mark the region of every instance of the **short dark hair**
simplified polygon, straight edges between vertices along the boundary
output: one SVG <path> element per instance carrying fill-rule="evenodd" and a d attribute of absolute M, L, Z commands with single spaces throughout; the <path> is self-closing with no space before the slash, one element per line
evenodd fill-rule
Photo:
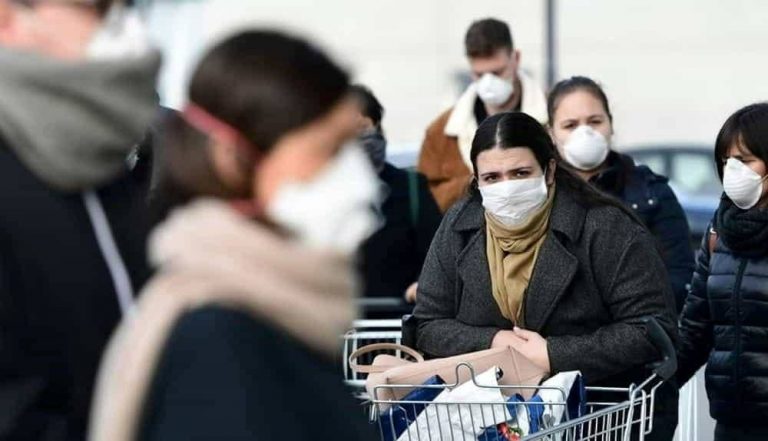
<path fill-rule="evenodd" d="M 724 162 L 729 148 L 735 143 L 741 143 L 753 154 L 763 161 L 768 164 L 768 102 L 761 102 L 746 106 L 738 110 L 727 119 L 717 136 L 715 145 L 714 158 L 719 176 L 722 181 Z"/>
<path fill-rule="evenodd" d="M 548 118 L 550 126 L 554 124 L 554 118 L 557 108 L 564 97 L 576 91 L 585 91 L 601 102 L 610 121 L 612 122 L 612 117 L 607 96 L 600 85 L 590 78 L 582 76 L 574 76 L 569 78 L 562 80 L 555 85 L 550 92 L 547 100 Z"/>
<path fill-rule="evenodd" d="M 509 26 L 505 22 L 492 18 L 478 20 L 473 22 L 466 33 L 465 40 L 465 45 L 466 55 L 471 58 L 484 57 L 488 57 L 493 55 L 500 49 L 509 49 L 511 52 L 514 48 L 513 40 Z"/>
<path fill-rule="evenodd" d="M 370 89 L 364 85 L 356 84 L 351 86 L 350 91 L 351 95 L 359 102 L 362 114 L 366 117 L 370 118 L 376 127 L 380 128 L 385 110 L 379 101 Z"/>

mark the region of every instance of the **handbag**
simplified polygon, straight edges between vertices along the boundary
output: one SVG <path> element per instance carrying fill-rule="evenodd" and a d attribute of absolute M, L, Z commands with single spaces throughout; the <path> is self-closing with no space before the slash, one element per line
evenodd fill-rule
<path fill-rule="evenodd" d="M 397 401 L 431 377 L 437 375 L 450 384 L 455 379 L 456 386 L 472 379 L 472 372 L 476 375 L 493 367 L 498 367 L 501 371 L 498 385 L 521 386 L 520 388 L 503 388 L 504 395 L 519 394 L 528 400 L 536 393 L 535 388 L 548 373 L 536 365 L 517 351 L 510 347 L 494 348 L 445 358 L 441 358 L 425 361 L 421 355 L 413 349 L 402 345 L 387 343 L 380 343 L 365 346 L 353 352 L 349 357 L 349 366 L 355 372 L 368 374 L 366 381 L 366 390 L 373 401 Z M 397 351 L 411 356 L 415 361 L 411 361 L 388 354 L 378 354 L 370 365 L 359 365 L 356 360 L 362 355 L 383 350 Z M 458 366 L 462 364 L 470 365 L 472 370 Z M 398 385 L 398 387 L 385 387 L 388 385 Z"/>

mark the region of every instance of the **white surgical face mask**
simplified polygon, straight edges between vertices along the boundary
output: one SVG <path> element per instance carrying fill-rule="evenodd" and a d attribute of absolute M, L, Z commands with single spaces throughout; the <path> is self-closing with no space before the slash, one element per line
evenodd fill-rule
<path fill-rule="evenodd" d="M 571 133 L 568 139 L 562 148 L 564 159 L 574 167 L 580 170 L 585 171 L 593 170 L 600 166 L 607 158 L 609 151 L 608 141 L 604 135 L 587 125 L 580 125 Z"/>
<path fill-rule="evenodd" d="M 476 83 L 476 90 L 478 95 L 483 102 L 490 106 L 497 107 L 506 103 L 509 99 L 514 91 L 514 84 L 509 80 L 503 79 L 491 73 L 485 73 Z"/>
<path fill-rule="evenodd" d="M 762 177 L 746 165 L 737 159 L 730 157 L 727 161 L 723 171 L 723 187 L 726 194 L 736 206 L 742 209 L 747 210 L 755 206 L 761 198 L 763 191 L 763 183 L 768 176 Z"/>
<path fill-rule="evenodd" d="M 380 225 L 380 220 L 374 209 L 380 202 L 380 186 L 378 178 L 366 154 L 356 144 L 345 147 L 318 175 L 306 182 L 293 181 L 283 184 L 278 190 L 273 200 L 266 208 L 267 215 L 279 225 L 291 232 L 303 243 L 312 248 L 329 250 L 348 255 L 355 252 L 358 248 Z"/>
<path fill-rule="evenodd" d="M 538 177 L 518 180 L 509 180 L 479 187 L 484 208 L 507 227 L 515 227 L 525 222 L 531 214 L 545 203 L 548 193 L 546 182 L 546 170 L 543 175 Z"/>

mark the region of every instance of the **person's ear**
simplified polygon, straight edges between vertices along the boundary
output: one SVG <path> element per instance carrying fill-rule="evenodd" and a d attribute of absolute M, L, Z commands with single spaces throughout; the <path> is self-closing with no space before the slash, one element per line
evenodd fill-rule
<path fill-rule="evenodd" d="M 232 143 L 224 143 L 211 140 L 208 148 L 212 166 L 217 176 L 223 185 L 234 194 L 244 196 L 248 194 L 250 190 L 250 183 L 249 179 L 250 169 L 248 158 L 244 158 L 238 146 Z"/>
<path fill-rule="evenodd" d="M 512 58 L 514 62 L 516 68 L 519 68 L 521 57 L 521 52 L 518 50 L 514 50 L 512 54 Z"/>
<path fill-rule="evenodd" d="M 375 128 L 376 126 L 372 119 L 369 117 L 365 116 L 364 115 L 360 121 L 360 125 L 359 127 L 361 132 L 363 132 L 371 130 Z"/>
<path fill-rule="evenodd" d="M 547 168 L 547 175 L 546 177 L 547 185 L 550 186 L 554 183 L 556 170 L 557 168 L 557 163 L 555 159 L 550 159 L 549 164 Z"/>
<path fill-rule="evenodd" d="M 546 126 L 547 130 L 554 145 L 557 146 L 557 141 L 555 137 L 554 130 L 554 129 L 551 122 L 548 122 Z"/>

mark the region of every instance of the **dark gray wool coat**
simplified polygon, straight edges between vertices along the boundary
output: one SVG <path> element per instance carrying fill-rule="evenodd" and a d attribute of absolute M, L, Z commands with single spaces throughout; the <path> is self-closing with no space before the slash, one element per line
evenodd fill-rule
<path fill-rule="evenodd" d="M 619 208 L 607 205 L 588 207 L 579 202 L 566 185 L 559 185 L 551 214 L 549 231 L 540 251 L 525 298 L 523 319 L 525 328 L 538 332 L 547 339 L 552 373 L 579 369 L 588 384 L 627 386 L 647 373 L 643 367 L 658 358 L 658 353 L 647 338 L 644 326 L 637 321 L 644 316 L 655 316 L 671 337 L 676 335 L 675 305 L 663 262 L 648 231 Z M 479 195 L 473 195 L 456 204 L 446 215 L 434 239 L 419 280 L 417 305 L 414 314 L 418 322 L 417 347 L 430 356 L 443 357 L 489 348 L 494 335 L 500 330 L 513 328 L 513 324 L 502 316 L 492 294 L 486 250 L 486 233 L 484 212 Z"/>

